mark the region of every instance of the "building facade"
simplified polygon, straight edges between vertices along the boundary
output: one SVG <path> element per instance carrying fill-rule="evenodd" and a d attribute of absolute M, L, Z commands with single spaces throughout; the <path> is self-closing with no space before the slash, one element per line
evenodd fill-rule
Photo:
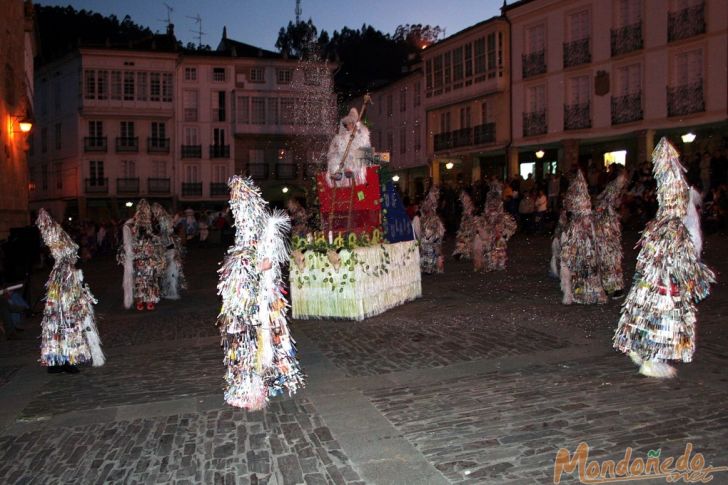
<path fill-rule="evenodd" d="M 444 184 L 469 183 L 488 175 L 503 177 L 510 173 L 507 154 L 510 137 L 510 116 L 509 103 L 510 83 L 509 54 L 509 25 L 503 18 L 495 17 L 474 25 L 427 48 L 422 53 L 424 76 L 423 103 L 426 113 L 427 136 L 426 140 L 427 154 L 431 167 L 431 174 L 435 182 Z"/>
<path fill-rule="evenodd" d="M 59 217 L 102 219 L 127 216 L 141 197 L 158 201 L 170 209 L 213 209 L 222 207 L 228 200 L 227 179 L 234 173 L 250 174 L 264 188 L 264 195 L 286 197 L 282 192 L 273 190 L 275 185 L 290 184 L 292 196 L 303 180 L 306 171 L 295 165 L 307 161 L 299 152 L 311 143 L 296 143 L 296 127 L 293 122 L 295 80 L 298 61 L 224 38 L 217 51 L 187 52 L 177 51 L 176 42 L 161 42 L 132 49 L 98 48 L 81 48 L 63 58 L 45 65 L 36 73 L 38 113 L 36 134 L 32 137 L 29 175 L 32 181 L 31 206 L 49 208 Z"/>
<path fill-rule="evenodd" d="M 511 23 L 512 103 L 512 142 L 519 164 L 535 171 L 538 178 L 558 166 L 567 169 L 579 163 L 584 169 L 591 163 L 599 165 L 610 162 L 612 154 L 620 152 L 628 167 L 648 160 L 658 137 L 667 136 L 684 151 L 716 144 L 725 133 L 727 112 L 726 81 L 728 4 L 720 0 L 524 0 L 505 7 L 502 11 Z M 682 146 L 681 135 L 692 131 L 698 136 L 694 146 Z"/>
<path fill-rule="evenodd" d="M 3 76 L 0 86 L 0 172 L 0 241 L 7 238 L 11 228 L 25 226 L 30 223 L 28 166 L 27 162 L 28 134 L 20 130 L 20 121 L 31 121 L 33 114 L 33 62 L 36 46 L 33 25 L 33 12 L 32 3 L 19 0 L 12 0 L 3 4 L 3 14 L 0 18 L 0 66 Z"/>

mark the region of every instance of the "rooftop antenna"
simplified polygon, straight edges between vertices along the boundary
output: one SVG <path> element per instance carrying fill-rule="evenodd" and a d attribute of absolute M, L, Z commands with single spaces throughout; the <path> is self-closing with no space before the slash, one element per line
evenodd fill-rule
<path fill-rule="evenodd" d="M 194 20 L 197 25 L 197 30 L 189 30 L 196 34 L 195 38 L 197 39 L 198 43 L 198 47 L 201 48 L 202 46 L 202 41 L 203 37 L 206 33 L 202 31 L 202 19 L 198 12 L 195 17 L 187 16 L 187 18 Z"/>
<path fill-rule="evenodd" d="M 296 0 L 295 17 L 296 15 L 296 25 L 300 23 L 300 19 L 302 12 L 301 4 L 301 0 Z"/>
<path fill-rule="evenodd" d="M 175 9 L 168 4 L 169 3 L 163 2 L 163 4 L 167 10 L 166 19 L 156 19 L 161 22 L 166 22 L 167 26 L 168 25 L 172 24 L 171 15 L 174 10 Z"/>

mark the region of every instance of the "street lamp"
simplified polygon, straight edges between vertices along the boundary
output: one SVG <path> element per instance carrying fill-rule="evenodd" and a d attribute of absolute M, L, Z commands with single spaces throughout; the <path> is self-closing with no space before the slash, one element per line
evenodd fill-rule
<path fill-rule="evenodd" d="M 445 168 L 448 170 L 450 170 L 454 167 L 454 163 L 452 162 L 448 162 L 445 164 Z"/>
<path fill-rule="evenodd" d="M 400 176 L 399 175 L 395 175 L 392 177 L 392 181 L 396 183 L 397 182 L 399 182 L 400 178 Z"/>
<path fill-rule="evenodd" d="M 681 136 L 683 143 L 691 143 L 695 140 L 696 136 L 694 133 L 690 132 L 687 133 Z"/>
<path fill-rule="evenodd" d="M 128 200 L 125 204 L 125 205 L 127 208 L 131 208 L 133 206 L 133 202 L 129 201 Z"/>
<path fill-rule="evenodd" d="M 282 191 L 285 195 L 286 192 L 287 194 L 289 190 L 288 187 L 284 186 L 282 189 Z"/>
<path fill-rule="evenodd" d="M 539 150 L 535 152 L 535 156 L 539 159 L 542 159 L 544 157 L 545 153 L 543 150 Z"/>

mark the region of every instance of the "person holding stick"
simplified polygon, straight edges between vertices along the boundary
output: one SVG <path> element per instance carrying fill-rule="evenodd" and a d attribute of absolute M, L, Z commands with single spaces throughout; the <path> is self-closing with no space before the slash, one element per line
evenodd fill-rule
<path fill-rule="evenodd" d="M 328 168 L 327 179 L 330 186 L 345 187 L 350 185 L 353 178 L 355 184 L 362 184 L 366 182 L 366 164 L 365 159 L 361 157 L 359 149 L 371 147 L 369 129 L 361 122 L 369 100 L 365 99 L 361 114 L 354 108 L 341 120 L 338 132 L 331 141 L 327 155 L 327 164 Z"/>

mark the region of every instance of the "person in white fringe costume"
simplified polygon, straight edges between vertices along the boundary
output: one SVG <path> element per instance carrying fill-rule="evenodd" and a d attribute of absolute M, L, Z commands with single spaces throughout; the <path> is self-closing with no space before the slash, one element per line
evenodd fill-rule
<path fill-rule="evenodd" d="M 161 204 L 154 202 L 151 208 L 155 223 L 154 227 L 158 232 L 159 241 L 164 251 L 166 268 L 160 275 L 160 296 L 166 299 L 175 300 L 180 299 L 180 291 L 186 289 L 186 281 L 183 269 L 182 254 L 183 250 L 181 240 L 175 233 L 173 219 Z"/>
<path fill-rule="evenodd" d="M 356 184 L 362 184 L 366 182 L 366 162 L 362 155 L 361 149 L 367 149 L 371 147 L 369 130 L 359 119 L 357 108 L 351 108 L 350 112 L 340 122 L 338 132 L 331 141 L 327 155 L 327 181 L 330 186 L 349 186 L 352 178 Z M 346 150 L 351 140 L 348 154 Z"/>
<path fill-rule="evenodd" d="M 78 373 L 77 365 L 90 363 L 97 367 L 105 364 L 105 357 L 102 351 L 100 338 L 95 322 L 93 306 L 97 301 L 84 282 L 82 270 L 75 268 L 78 257 L 78 246 L 48 214 L 44 209 L 40 209 L 36 224 L 39 229 L 44 242 L 49 248 L 54 260 L 54 265 L 46 284 L 47 292 L 41 327 L 41 364 L 48 367 L 48 373 L 57 373 L 61 372 Z"/>

